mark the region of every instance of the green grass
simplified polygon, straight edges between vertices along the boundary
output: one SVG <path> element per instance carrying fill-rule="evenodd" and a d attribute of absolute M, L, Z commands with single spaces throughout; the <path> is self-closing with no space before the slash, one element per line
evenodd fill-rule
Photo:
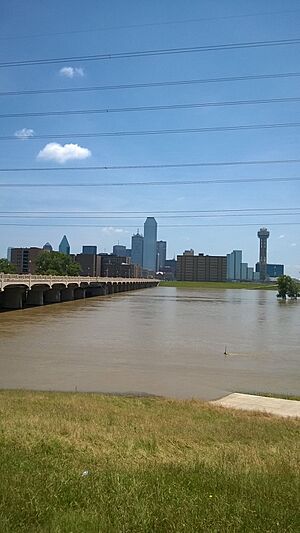
<path fill-rule="evenodd" d="M 201 282 L 179 281 L 161 281 L 159 286 L 166 287 L 189 288 L 196 289 L 200 288 L 211 289 L 238 289 L 261 290 L 277 290 L 277 284 L 267 284 L 240 282 Z"/>
<path fill-rule="evenodd" d="M 298 420 L 277 418 L 269 415 L 228 410 L 196 401 L 177 401 L 149 398 L 132 398 L 73 393 L 40 393 L 5 391 L 0 393 L 0 533 L 35 532 L 68 533 L 159 532 L 213 532 L 217 533 L 254 532 L 299 532 L 297 517 L 298 482 L 297 477 L 299 433 L 300 425 Z M 88 469 L 89 475 L 81 476 Z"/>

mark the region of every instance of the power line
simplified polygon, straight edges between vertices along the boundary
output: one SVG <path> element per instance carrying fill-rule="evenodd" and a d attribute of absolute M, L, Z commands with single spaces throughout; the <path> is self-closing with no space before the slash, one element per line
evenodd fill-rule
<path fill-rule="evenodd" d="M 240 106 L 247 105 L 272 104 L 283 103 L 294 103 L 300 101 L 300 97 L 282 97 L 280 98 L 258 99 L 246 100 L 224 101 L 192 103 L 164 105 L 148 106 L 141 106 L 118 108 L 85 109 L 73 110 L 50 111 L 0 114 L 0 119 L 30 117 L 43 117 L 60 116 L 81 115 L 100 114 L 119 113 L 142 112 L 162 111 L 171 110 L 180 110 L 213 107 Z"/>
<path fill-rule="evenodd" d="M 199 167 L 224 166 L 258 165 L 275 164 L 295 164 L 300 162 L 300 159 L 281 159 L 277 160 L 254 160 L 236 161 L 206 162 L 184 163 L 151 164 L 131 165 L 119 165 L 87 166 L 83 166 L 69 167 L 65 166 L 61 167 L 20 167 L 0 168 L 0 172 L 24 172 L 31 171 L 29 172 L 60 171 L 73 171 L 120 170 L 160 169 L 171 168 L 195 168 Z"/>
<path fill-rule="evenodd" d="M 160 225 L 160 228 L 177 228 L 179 229 L 189 227 L 239 227 L 254 226 L 258 226 L 258 225 L 271 227 L 272 226 L 291 226 L 300 225 L 300 222 L 261 222 L 246 223 L 228 224 L 187 224 L 173 225 L 175 224 Z M 74 227 L 101 228 L 107 228 L 107 225 L 81 224 L 46 224 L 10 223 L 4 223 L 0 222 L 0 226 L 9 226 L 32 227 Z M 136 225 L 123 225 L 122 223 L 122 228 L 135 228 L 136 230 Z M 119 228 L 121 225 L 115 226 L 110 225 L 109 228 Z"/>
<path fill-rule="evenodd" d="M 51 188 L 66 187 L 71 188 L 76 187 L 80 188 L 89 187 L 118 187 L 125 186 L 123 187 L 138 186 L 166 186 L 189 185 L 197 185 L 204 184 L 208 185 L 213 184 L 235 184 L 248 183 L 267 182 L 271 183 L 278 182 L 300 181 L 300 177 L 281 177 L 259 178 L 253 178 L 230 179 L 213 179 L 191 180 L 181 180 L 159 181 L 127 182 L 86 183 L 13 183 L 9 182 L 5 183 L 0 183 L 0 188 Z"/>
<path fill-rule="evenodd" d="M 226 126 L 195 128 L 168 129 L 158 130 L 123 131 L 107 132 L 68 133 L 44 134 L 35 135 L 26 137 L 26 140 L 57 139 L 64 139 L 72 137 L 83 138 L 108 137 L 135 136 L 161 135 L 178 134 L 190 134 L 216 132 L 235 131 L 260 130 L 265 129 L 300 127 L 300 122 L 288 122 L 286 123 L 258 124 Z M 15 135 L 11 135 L 9 136 L 0 136 L 0 141 L 23 140 L 25 139 L 18 137 Z"/>
<path fill-rule="evenodd" d="M 214 17 L 205 17 L 190 19 L 186 19 L 147 23 L 110 26 L 106 26 L 84 30 L 73 30 L 61 32 L 51 32 L 39 34 L 6 36 L 1 37 L 0 40 L 11 40 L 55 36 L 87 33 L 117 30 L 151 27 L 159 26 L 176 25 L 189 23 L 210 22 L 208 21 L 225 20 L 265 16 L 286 14 L 292 14 L 300 11 L 298 8 L 293 10 L 283 10 L 264 12 L 259 12 L 247 14 L 233 15 Z"/>
<path fill-rule="evenodd" d="M 182 213 L 227 213 L 248 212 L 252 212 L 257 211 L 261 212 L 272 211 L 282 211 L 293 210 L 295 211 L 300 210 L 300 207 L 293 207 L 267 208 L 260 208 L 222 209 L 200 210 L 161 210 L 151 211 L 147 210 L 141 211 L 90 211 L 92 210 L 86 211 L 35 211 L 35 214 L 75 214 L 73 215 L 82 214 L 105 214 L 147 214 L 147 215 L 151 214 L 155 215 L 159 214 Z M 30 215 L 33 213 L 30 211 L 0 211 L 0 214 L 26 214 Z M 267 214 L 273 214 L 272 212 Z"/>
<path fill-rule="evenodd" d="M 121 90 L 147 88 L 166 87 L 171 86 L 190 85 L 199 84 L 220 83 L 257 80 L 270 79 L 275 79 L 296 77 L 300 77 L 300 72 L 289 72 L 287 73 L 263 74 L 239 76 L 222 77 L 184 80 L 153 82 L 127 84 L 105 85 L 101 86 L 79 87 L 58 88 L 50 89 L 36 89 L 30 90 L 8 91 L 0 92 L 0 97 L 42 94 L 69 93 L 114 90 Z"/>
<path fill-rule="evenodd" d="M 212 214 L 202 214 L 182 215 L 178 214 L 168 215 L 157 215 L 157 218 L 161 219 L 198 218 L 212 218 L 235 217 L 254 217 L 258 216 L 258 213 L 216 213 Z M 116 219 L 120 220 L 125 219 L 133 219 L 140 220 L 145 218 L 145 215 L 132 215 L 128 216 L 120 215 L 81 215 L 79 216 L 75 214 L 74 216 L 64 216 L 66 215 L 57 216 L 54 218 L 70 220 L 75 218 L 76 219 L 100 219 L 111 220 Z M 29 215 L 0 215 L 0 219 L 6 218 L 25 219 L 52 219 L 53 217 L 46 215 L 41 215 L 31 214 Z M 300 210 L 299 212 L 287 213 L 268 213 L 274 216 L 296 216 L 300 215 Z"/>
<path fill-rule="evenodd" d="M 49 58 L 21 60 L 0 63 L 0 68 L 54 64 L 59 64 L 67 62 L 84 62 L 118 59 L 143 58 L 148 57 L 197 53 L 212 51 L 213 52 L 231 50 L 272 47 L 296 45 L 300 44 L 300 38 L 295 38 L 291 39 L 268 40 L 248 42 L 230 43 L 226 43 L 215 45 L 209 45 L 201 46 L 159 49 L 140 50 L 129 52 L 122 52 L 103 54 Z"/>

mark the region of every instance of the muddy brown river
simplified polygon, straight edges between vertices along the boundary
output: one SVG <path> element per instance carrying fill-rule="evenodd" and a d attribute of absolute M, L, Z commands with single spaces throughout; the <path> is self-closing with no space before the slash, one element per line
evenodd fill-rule
<path fill-rule="evenodd" d="M 153 394 L 181 398 L 193 397 L 211 399 L 236 391 L 300 394 L 300 302 L 278 302 L 274 291 L 226 290 L 195 290 L 158 287 L 106 297 L 102 297 L 9 312 L 0 313 L 0 388 L 12 389 L 16 388 L 45 390 L 88 391 Z M 224 356 L 225 345 L 228 355 Z"/>

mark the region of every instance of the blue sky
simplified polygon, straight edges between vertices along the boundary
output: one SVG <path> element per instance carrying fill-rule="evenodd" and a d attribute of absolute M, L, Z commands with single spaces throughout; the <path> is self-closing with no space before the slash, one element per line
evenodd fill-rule
<path fill-rule="evenodd" d="M 300 7 L 297 0 L 286 2 L 279 0 L 178 1 L 174 0 L 87 2 L 72 0 L 44 2 L 11 0 L 0 4 L 0 62 L 177 47 L 186 47 L 234 42 L 288 39 L 299 37 Z M 60 182 L 118 181 L 299 176 L 299 164 L 269 165 L 181 169 L 55 172 L 6 174 L 0 172 L 0 182 L 51 182 L 55 187 L 42 189 L 0 188 L 0 211 L 136 211 L 189 210 L 299 207 L 300 182 L 286 182 L 242 184 L 179 185 L 170 187 L 58 188 L 54 185 Z M 36 158 L 40 152 L 49 156 L 48 140 L 37 139 L 0 141 L 0 167 L 50 167 L 142 164 L 299 158 L 299 127 L 281 129 L 126 137 L 105 137 L 82 139 L 73 135 L 63 140 L 50 139 L 60 144 L 77 144 L 86 151 L 71 149 L 73 155 L 85 157 L 61 162 L 67 148 L 52 149 L 52 159 Z M 299 45 L 101 61 L 42 65 L 0 69 L 0 92 L 22 90 L 149 82 L 291 72 L 299 71 Z M 13 135 L 24 128 L 38 134 L 193 128 L 286 122 L 300 122 L 300 103 L 276 104 L 79 116 L 0 119 L 0 136 Z M 208 101 L 243 100 L 299 96 L 299 77 L 277 79 L 79 93 L 0 97 L 0 113 L 26 112 L 195 103 Z M 258 250 L 257 230 L 265 223 L 270 230 L 269 262 L 285 262 L 288 273 L 299 276 L 299 226 L 285 223 L 300 222 L 300 216 L 276 216 L 263 213 L 254 217 L 183 218 L 165 219 L 157 216 L 159 239 L 167 239 L 169 258 L 187 248 L 210 254 L 225 254 L 234 249 L 243 249 L 245 260 L 252 264 L 257 260 Z M 3 222 L 17 222 L 25 226 L 0 226 L 0 256 L 5 256 L 7 246 L 40 246 L 49 240 L 56 248 L 64 232 L 68 237 L 73 252 L 80 251 L 82 244 L 97 244 L 100 250 L 110 251 L 116 242 L 129 246 L 132 233 L 143 225 L 143 214 L 140 219 L 70 219 L 69 224 L 82 223 L 82 227 L 66 227 L 67 221 L 57 217 L 52 222 L 63 227 L 43 227 L 49 220 L 5 218 Z M 187 224 L 219 224 L 218 227 L 182 227 Z M 164 24 L 164 22 L 194 20 L 179 24 Z M 253 226 L 225 226 L 253 222 Z M 97 224 L 105 227 L 87 228 L 87 224 Z M 163 228 L 168 224 L 179 224 L 177 228 Z"/>

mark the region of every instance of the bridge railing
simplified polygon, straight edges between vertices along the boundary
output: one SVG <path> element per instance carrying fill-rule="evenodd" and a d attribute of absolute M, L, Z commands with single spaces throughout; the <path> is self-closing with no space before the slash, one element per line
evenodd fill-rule
<path fill-rule="evenodd" d="M 2 287 L 4 283 L 19 284 L 23 282 L 30 286 L 39 282 L 43 283 L 48 283 L 52 285 L 56 283 L 68 284 L 73 283 L 78 283 L 76 284 L 85 283 L 89 284 L 94 283 L 105 283 L 103 284 L 112 283 L 148 283 L 156 281 L 152 279 L 136 278 L 123 278 L 80 276 L 57 276 L 47 275 L 25 274 L 8 274 L 0 273 L 0 286 Z"/>

